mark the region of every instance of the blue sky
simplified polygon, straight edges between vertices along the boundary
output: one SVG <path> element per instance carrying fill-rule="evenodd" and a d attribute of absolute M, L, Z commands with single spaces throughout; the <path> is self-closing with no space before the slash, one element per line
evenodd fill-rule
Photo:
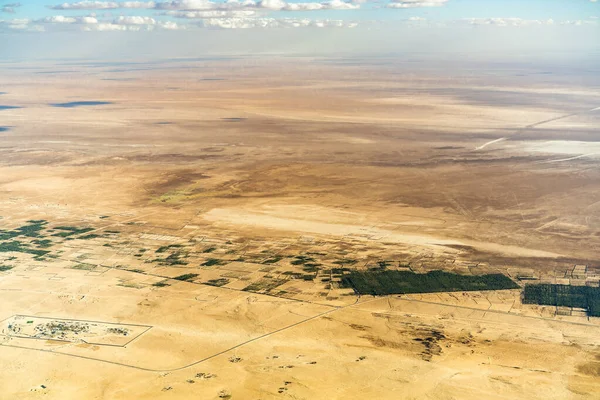
<path fill-rule="evenodd" d="M 140 49 L 147 45 L 150 51 L 163 42 L 165 52 L 178 48 L 198 49 L 206 47 L 207 51 L 274 51 L 281 52 L 349 49 L 353 51 L 390 51 L 430 49 L 443 52 L 455 45 L 462 51 L 502 48 L 507 50 L 542 49 L 557 51 L 600 52 L 600 0 L 155 0 L 21 0 L 0 0 L 0 54 L 18 54 L 33 49 L 41 53 L 52 48 L 63 53 L 67 46 L 85 53 L 92 42 L 103 48 L 129 50 L 125 45 L 135 42 Z M 165 39 L 167 33 L 179 32 L 177 38 Z M 115 35 L 132 35 L 123 43 Z M 213 31 L 228 31 L 237 33 L 219 34 Z M 52 35 L 53 39 L 40 39 Z M 105 35 L 104 39 L 93 35 Z"/>
<path fill-rule="evenodd" d="M 421 17 L 434 20 L 455 20 L 465 18 L 505 18 L 512 17 L 535 20 L 543 19 L 566 20 L 583 20 L 600 15 L 600 1 L 596 2 L 588 0 L 448 0 L 435 7 L 427 6 L 427 0 L 421 2 L 415 1 L 415 7 L 394 9 L 385 7 L 386 1 L 356 2 L 361 8 L 348 10 L 321 10 L 306 12 L 298 11 L 268 12 L 265 16 L 277 18 L 289 17 L 294 18 L 338 19 L 367 20 L 393 20 L 414 17 Z M 59 0 L 24 0 L 19 7 L 11 7 L 15 13 L 0 13 L 0 18 L 5 20 L 19 18 L 37 19 L 50 16 L 62 15 L 75 16 L 106 11 L 89 9 L 83 10 L 51 10 L 49 7 L 64 3 Z M 141 15 L 152 16 L 157 14 L 155 10 L 133 9 L 111 9 L 111 13 L 121 15 Z M 4 0 L 0 2 L 0 7 L 7 4 L 18 4 L 19 0 Z M 291 0 L 287 3 L 307 3 L 311 0 Z M 78 1 L 67 1 L 67 3 L 78 3 Z"/>

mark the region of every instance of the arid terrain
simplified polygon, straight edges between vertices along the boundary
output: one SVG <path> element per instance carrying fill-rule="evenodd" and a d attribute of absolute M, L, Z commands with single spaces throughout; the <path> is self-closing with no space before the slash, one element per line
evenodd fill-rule
<path fill-rule="evenodd" d="M 404 58 L 346 59 L 301 57 L 184 59 L 122 63 L 61 61 L 0 64 L 0 369 L 0 399 L 600 399 L 600 318 L 588 317 L 583 310 L 522 304 L 521 289 L 372 296 L 359 294 L 341 282 L 346 273 L 384 268 L 422 273 L 437 270 L 473 275 L 502 273 L 521 287 L 528 281 L 599 286 L 600 270 L 600 72 L 597 65 L 542 65 L 436 60 L 415 56 Z"/>

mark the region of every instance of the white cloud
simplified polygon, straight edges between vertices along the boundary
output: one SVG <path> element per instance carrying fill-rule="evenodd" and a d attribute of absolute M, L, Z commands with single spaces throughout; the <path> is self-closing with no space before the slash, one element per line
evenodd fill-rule
<path fill-rule="evenodd" d="M 0 12 L 7 13 L 16 13 L 16 8 L 18 8 L 22 6 L 21 3 L 8 3 L 10 4 L 5 4 L 1 6 L 0 7 Z"/>
<path fill-rule="evenodd" d="M 6 28 L 12 30 L 22 31 L 27 32 L 42 32 L 46 29 L 41 25 L 32 24 L 33 21 L 29 19 L 12 19 L 10 20 L 0 20 L 0 28 Z"/>
<path fill-rule="evenodd" d="M 269 28 L 293 28 L 310 27 L 329 28 L 344 27 L 353 28 L 357 26 L 357 22 L 349 22 L 338 20 L 331 20 L 327 19 L 323 20 L 299 19 L 291 18 L 278 19 L 270 18 L 210 18 L 203 20 L 202 25 L 208 28 L 233 29 Z"/>
<path fill-rule="evenodd" d="M 597 25 L 598 21 L 595 19 L 590 19 L 588 20 L 568 20 L 562 21 L 561 20 L 560 25 L 574 25 L 578 26 L 591 25 Z"/>
<path fill-rule="evenodd" d="M 62 4 L 50 7 L 51 9 L 58 10 L 75 10 L 98 9 L 115 9 L 120 8 L 119 3 L 114 2 L 92 1 L 86 1 L 88 0 L 74 3 L 62 3 Z"/>
<path fill-rule="evenodd" d="M 287 3 L 284 8 L 285 10 L 290 11 L 309 11 L 320 10 L 325 8 L 325 5 L 320 3 L 316 3 L 312 2 L 314 3 Z"/>
<path fill-rule="evenodd" d="M 166 30 L 182 30 L 187 28 L 172 21 L 158 21 L 153 18 L 144 16 L 119 16 L 111 22 L 100 22 L 96 24 L 90 24 L 83 27 L 83 31 L 100 31 L 104 32 L 117 31 L 151 31 L 156 28 Z"/>
<path fill-rule="evenodd" d="M 80 23 L 87 24 L 97 24 L 98 22 L 97 18 L 93 16 L 87 16 L 83 17 L 80 17 Z"/>
<path fill-rule="evenodd" d="M 324 3 L 322 3 L 327 9 L 344 10 L 349 10 L 356 9 L 360 8 L 360 4 L 355 4 L 347 2 L 340 0 L 332 0 Z"/>
<path fill-rule="evenodd" d="M 280 0 L 262 0 L 256 5 L 260 8 L 271 10 L 280 10 L 284 9 L 287 5 L 286 1 Z"/>
<path fill-rule="evenodd" d="M 152 1 L 147 2 L 137 1 L 116 2 L 104 1 L 93 1 L 85 0 L 80 2 L 68 3 L 64 3 L 50 7 L 51 9 L 58 10 L 81 10 L 104 9 L 118 9 L 122 8 L 129 9 L 155 9 L 156 3 Z"/>
<path fill-rule="evenodd" d="M 183 11 L 237 10 L 246 10 L 261 9 L 275 11 L 308 11 L 328 9 L 339 10 L 351 10 L 360 8 L 360 4 L 364 0 L 331 0 L 320 2 L 312 2 L 290 3 L 283 0 L 229 0 L 225 2 L 214 2 L 210 0 L 177 0 L 158 2 L 130 1 L 120 2 L 83 0 L 78 2 L 61 4 L 49 7 L 52 9 L 60 10 L 123 9 L 149 9 Z M 434 0 L 437 1 L 447 1 L 445 0 Z"/>
<path fill-rule="evenodd" d="M 138 16 L 121 16 L 113 20 L 112 24 L 119 25 L 156 25 L 156 20 L 150 17 Z"/>
<path fill-rule="evenodd" d="M 116 24 L 110 23 L 101 23 L 93 25 L 85 26 L 82 30 L 89 31 L 137 31 L 141 30 L 141 26 L 123 25 Z"/>
<path fill-rule="evenodd" d="M 168 22 L 158 22 L 157 27 L 158 25 L 161 29 L 170 30 L 182 30 L 187 28 L 184 26 L 178 25 L 177 23 L 170 21 L 166 21 Z"/>
<path fill-rule="evenodd" d="M 93 16 L 71 17 L 62 16 L 58 15 L 60 16 L 55 16 L 42 18 L 35 21 L 36 23 L 53 24 L 97 24 L 98 20 Z"/>
<path fill-rule="evenodd" d="M 282 0 L 261 0 L 256 6 L 259 8 L 276 11 L 282 10 L 285 11 L 310 11 L 326 9 L 341 10 L 351 10 L 360 8 L 360 4 L 356 4 L 340 0 L 333 0 L 322 2 L 289 3 Z"/>
<path fill-rule="evenodd" d="M 206 11 L 168 11 L 160 14 L 170 16 L 175 18 L 190 19 L 222 18 L 248 18 L 256 15 L 258 13 L 253 10 L 208 10 Z"/>
<path fill-rule="evenodd" d="M 555 21 L 553 19 L 541 20 L 530 20 L 518 18 L 470 18 L 457 21 L 460 23 L 466 23 L 472 25 L 486 25 L 491 26 L 506 27 L 510 26 L 515 27 L 520 27 L 550 25 L 554 25 Z M 569 21 L 564 21 L 560 23 L 562 24 L 569 23 Z"/>
<path fill-rule="evenodd" d="M 168 2 L 162 2 L 156 3 L 154 8 L 162 10 L 209 10 L 218 8 L 218 5 L 208 0 L 175 0 Z"/>
<path fill-rule="evenodd" d="M 31 21 L 28 19 L 13 19 L 6 21 L 2 21 L 4 25 L 10 29 L 20 30 L 24 30 L 28 28 Z"/>
<path fill-rule="evenodd" d="M 135 1 L 129 1 L 127 2 L 123 2 L 119 3 L 119 4 L 121 8 L 136 9 L 151 9 L 155 8 L 156 4 L 152 1 L 147 2 Z"/>
<path fill-rule="evenodd" d="M 70 24 L 75 23 L 77 22 L 76 18 L 72 17 L 58 16 L 51 16 L 53 17 L 48 17 L 38 20 L 37 21 L 37 22 L 44 23 L 61 23 Z"/>
<path fill-rule="evenodd" d="M 387 4 L 386 7 L 391 8 L 412 8 L 433 7 L 439 7 L 444 5 L 449 0 L 393 0 L 392 2 Z"/>

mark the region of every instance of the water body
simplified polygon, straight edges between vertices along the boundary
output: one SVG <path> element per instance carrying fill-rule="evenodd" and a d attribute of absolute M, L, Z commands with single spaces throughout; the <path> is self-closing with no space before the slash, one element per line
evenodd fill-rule
<path fill-rule="evenodd" d="M 202 78 L 204 79 L 200 79 L 200 81 L 223 81 L 226 79 L 222 78 Z"/>
<path fill-rule="evenodd" d="M 0 126 L 0 132 L 5 132 L 11 129 L 9 128 L 11 127 L 4 126 Z"/>
<path fill-rule="evenodd" d="M 157 122 L 154 124 L 159 125 L 170 125 L 174 123 L 166 121 L 160 121 L 162 122 Z"/>
<path fill-rule="evenodd" d="M 1 110 L 18 109 L 22 107 L 14 106 L 0 105 L 0 110 Z"/>
<path fill-rule="evenodd" d="M 86 106 L 94 106 L 105 105 L 114 104 L 110 102 L 100 101 L 78 101 L 74 102 L 60 103 L 49 104 L 54 107 L 68 108 L 72 108 Z"/>
<path fill-rule="evenodd" d="M 239 122 L 247 120 L 245 119 L 247 118 L 234 117 L 232 118 L 223 118 L 221 119 L 227 122 Z"/>

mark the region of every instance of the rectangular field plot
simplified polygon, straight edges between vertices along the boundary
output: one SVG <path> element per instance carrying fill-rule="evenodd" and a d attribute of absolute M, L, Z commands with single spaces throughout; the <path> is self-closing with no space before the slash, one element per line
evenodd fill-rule
<path fill-rule="evenodd" d="M 383 270 L 385 271 L 353 271 L 342 277 L 342 286 L 353 289 L 360 294 L 377 295 L 421 293 L 451 292 L 462 291 L 481 291 L 511 289 L 516 289 L 520 287 L 506 276 L 501 274 L 475 275 L 463 275 L 440 271 L 430 271 L 423 274 L 406 271 Z"/>
<path fill-rule="evenodd" d="M 152 326 L 130 324 L 112 323 L 84 320 L 38 317 L 23 315 L 14 315 L 0 323 L 0 334 L 8 336 L 21 338 L 70 342 L 78 342 L 98 345 L 122 347 L 149 330 Z"/>

